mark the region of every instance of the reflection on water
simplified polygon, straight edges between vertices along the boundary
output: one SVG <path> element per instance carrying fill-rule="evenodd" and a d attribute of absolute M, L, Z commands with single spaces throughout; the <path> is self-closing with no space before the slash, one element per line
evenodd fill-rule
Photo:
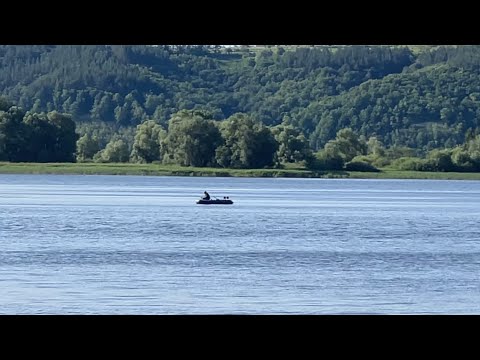
<path fill-rule="evenodd" d="M 473 181 L 216 178 L 108 176 L 0 175 L 0 314 L 116 314 L 218 314 L 230 313 L 241 314 L 450 313 L 479 313 L 480 287 L 477 275 L 480 269 L 480 231 L 479 218 L 480 182 Z M 194 204 L 206 189 L 213 196 L 230 196 L 236 203 L 232 206 L 204 206 Z"/>

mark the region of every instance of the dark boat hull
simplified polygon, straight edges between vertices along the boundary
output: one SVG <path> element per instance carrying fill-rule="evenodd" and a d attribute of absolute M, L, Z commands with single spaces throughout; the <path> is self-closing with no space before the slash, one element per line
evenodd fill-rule
<path fill-rule="evenodd" d="M 228 199 L 229 200 L 225 199 L 226 200 L 218 199 L 214 200 L 210 199 L 211 200 L 198 200 L 197 199 L 196 204 L 201 204 L 208 205 L 212 204 L 213 205 L 229 205 L 233 204 L 233 201 Z"/>

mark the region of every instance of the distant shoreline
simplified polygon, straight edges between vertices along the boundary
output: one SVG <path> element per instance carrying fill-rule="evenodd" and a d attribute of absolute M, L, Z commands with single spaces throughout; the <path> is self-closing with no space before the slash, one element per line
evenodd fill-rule
<path fill-rule="evenodd" d="M 438 172 L 400 171 L 384 169 L 380 172 L 319 171 L 311 171 L 299 169 L 237 169 L 184 167 L 155 164 L 105 163 L 16 163 L 0 162 L 0 174 L 38 174 L 114 175 L 183 176 L 218 177 L 249 177 L 298 178 L 332 178 L 367 179 L 422 179 L 451 180 L 480 180 L 480 173 Z"/>

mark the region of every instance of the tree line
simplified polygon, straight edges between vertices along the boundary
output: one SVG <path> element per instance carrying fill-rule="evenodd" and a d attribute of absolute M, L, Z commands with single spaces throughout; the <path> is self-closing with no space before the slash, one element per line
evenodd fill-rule
<path fill-rule="evenodd" d="M 62 114 L 55 111 L 44 113 L 25 112 L 20 108 L 13 105 L 4 99 L 0 98 L 0 161 L 21 162 L 71 162 L 75 161 L 76 144 L 78 137 L 75 124 L 70 115 L 66 114 Z"/>
<path fill-rule="evenodd" d="M 250 168 L 281 168 L 290 162 L 312 170 L 378 171 L 386 167 L 400 170 L 480 172 L 480 134 L 478 130 L 468 130 L 461 145 L 425 151 L 405 146 L 387 146 L 375 136 L 367 138 L 349 128 L 342 129 L 318 151 L 314 152 L 304 134 L 286 118 L 280 125 L 266 126 L 244 113 L 235 114 L 223 121 L 214 120 L 209 112 L 181 110 L 170 118 L 166 127 L 151 120 L 146 121 L 135 128 L 111 129 L 100 123 L 95 127 L 80 124 L 79 128 L 69 115 L 56 112 L 40 113 L 27 112 L 0 97 L 0 160 L 14 162 L 116 162 L 157 163 L 199 167 Z M 78 129 L 83 129 L 83 136 L 78 133 Z"/>
<path fill-rule="evenodd" d="M 101 132 L 87 128 L 87 132 L 77 140 L 77 161 L 158 163 L 200 167 L 249 168 L 257 168 L 280 167 L 282 163 L 311 161 L 314 157 L 306 139 L 299 130 L 286 122 L 273 127 L 268 127 L 254 120 L 251 116 L 241 113 L 235 114 L 223 121 L 213 120 L 209 114 L 201 111 L 182 110 L 176 113 L 169 120 L 166 128 L 151 119 L 138 125 L 134 134 L 130 133 L 122 138 L 115 134 L 102 150 Z"/>
<path fill-rule="evenodd" d="M 480 172 L 480 132 L 471 130 L 466 133 L 464 141 L 459 145 L 434 149 L 424 152 L 405 146 L 396 146 L 386 147 L 381 140 L 375 137 L 365 138 L 365 136 L 356 134 L 350 127 L 337 131 L 335 139 L 328 141 L 322 149 L 316 153 L 315 159 L 308 164 L 311 169 L 377 172 L 381 168 L 388 168 L 397 170 L 443 172 Z"/>
<path fill-rule="evenodd" d="M 478 128 L 480 116 L 480 46 L 418 46 L 414 49 L 408 46 L 274 46 L 259 49 L 246 47 L 227 49 L 216 46 L 133 46 L 1 45 L 0 50 L 0 92 L 28 114 L 44 114 L 42 120 L 29 120 L 33 125 L 22 124 L 25 128 L 54 123 L 47 118 L 53 114 L 70 114 L 80 138 L 87 134 L 98 139 L 98 152 L 105 149 L 110 142 L 124 143 L 128 150 L 128 162 L 140 157 L 131 155 L 137 126 L 152 120 L 168 133 L 171 119 L 177 117 L 181 110 L 206 114 L 217 126 L 224 140 L 218 147 L 219 157 L 236 159 L 238 151 L 227 139 L 230 130 L 222 128 L 221 123 L 240 113 L 273 132 L 275 128 L 288 124 L 306 140 L 312 152 L 321 152 L 329 141 L 334 140 L 340 130 L 348 128 L 366 139 L 374 137 L 388 148 L 408 147 L 423 156 L 435 149 L 453 148 L 464 144 L 466 134 Z M 177 161 L 179 157 L 166 147 L 158 161 Z M 12 155 L 14 159 L 33 158 L 33 153 Z M 97 155 L 96 160 L 109 159 L 110 150 Z M 52 150 L 45 150 L 41 157 L 52 158 Z M 7 140 L 17 144 L 21 140 Z M 221 165 L 231 160 L 220 160 Z"/>

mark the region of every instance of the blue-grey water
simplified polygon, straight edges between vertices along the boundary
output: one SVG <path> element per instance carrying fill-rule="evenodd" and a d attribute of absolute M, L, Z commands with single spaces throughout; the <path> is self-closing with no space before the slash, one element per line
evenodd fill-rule
<path fill-rule="evenodd" d="M 0 314 L 461 314 L 480 313 L 480 181 L 299 179 L 210 178 L 186 177 L 16 175 L 0 175 Z M 214 206 L 196 205 L 195 201 L 205 190 L 217 197 L 229 196 L 235 201 L 234 205 Z"/>

